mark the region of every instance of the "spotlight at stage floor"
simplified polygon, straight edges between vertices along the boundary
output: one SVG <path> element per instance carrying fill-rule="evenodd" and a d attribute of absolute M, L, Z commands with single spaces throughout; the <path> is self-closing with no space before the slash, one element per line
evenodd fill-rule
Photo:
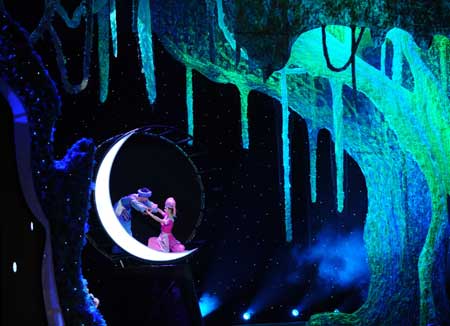
<path fill-rule="evenodd" d="M 210 295 L 209 293 L 205 293 L 200 297 L 199 304 L 202 317 L 205 317 L 216 310 L 220 305 L 220 302 L 218 297 L 213 295 Z"/>
<path fill-rule="evenodd" d="M 247 312 L 243 313 L 242 318 L 247 321 L 251 319 L 251 314 L 248 310 Z"/>
<path fill-rule="evenodd" d="M 299 310 L 295 308 L 291 310 L 291 315 L 294 317 L 298 317 L 299 315 Z"/>

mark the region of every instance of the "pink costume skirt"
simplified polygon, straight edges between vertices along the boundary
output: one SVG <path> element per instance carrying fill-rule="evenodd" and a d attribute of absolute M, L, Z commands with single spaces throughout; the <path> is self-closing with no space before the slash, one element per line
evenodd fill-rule
<path fill-rule="evenodd" d="M 170 233 L 161 232 L 161 234 L 157 237 L 152 237 L 148 239 L 148 247 L 155 250 L 165 252 L 181 252 L 185 250 L 185 249 L 184 245 L 179 242 L 173 235 L 174 234 Z"/>

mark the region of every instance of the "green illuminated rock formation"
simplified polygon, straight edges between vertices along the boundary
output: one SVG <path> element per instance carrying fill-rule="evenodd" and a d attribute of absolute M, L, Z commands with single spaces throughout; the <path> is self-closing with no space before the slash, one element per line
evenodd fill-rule
<path fill-rule="evenodd" d="M 319 314 L 311 318 L 310 325 L 415 325 L 442 324 L 450 319 L 448 300 L 445 290 L 444 264 L 448 239 L 448 216 L 447 197 L 450 193 L 450 131 L 448 73 L 450 44 L 449 39 L 448 12 L 439 12 L 439 6 L 449 6 L 442 2 L 425 8 L 425 3 L 410 4 L 378 2 L 370 8 L 364 3 L 357 5 L 352 1 L 333 1 L 318 9 L 315 2 L 271 1 L 222 1 L 223 11 L 220 15 L 228 28 L 221 27 L 218 20 L 211 28 L 211 20 L 207 19 L 206 4 L 197 0 L 181 4 L 170 1 L 152 1 L 152 21 L 154 30 L 170 53 L 179 61 L 216 82 L 234 84 L 239 89 L 262 92 L 283 102 L 288 101 L 290 109 L 306 119 L 313 142 L 318 129 L 326 128 L 330 131 L 339 151 L 345 150 L 357 161 L 366 179 L 369 204 L 364 236 L 369 258 L 371 281 L 367 300 L 359 310 L 349 315 L 339 313 Z M 341 90 L 354 87 L 351 68 L 337 73 L 328 68 L 324 55 L 322 34 L 319 27 L 323 24 L 368 27 L 357 51 L 354 65 L 357 90 L 357 104 Z M 327 47 L 331 61 L 335 67 L 344 66 L 351 54 L 350 27 L 327 27 Z M 286 74 L 287 96 L 282 96 L 282 74 Z M 342 195 L 338 190 L 337 207 L 342 206 Z M 418 24 L 419 19 L 428 22 L 427 26 Z M 396 20 L 398 13 L 409 13 Z M 342 178 L 342 169 L 338 169 L 338 179 Z M 426 46 L 433 35 L 431 47 Z M 207 1 L 210 7 L 216 1 Z M 247 59 L 239 54 L 245 51 Z M 215 52 L 214 61 L 209 55 Z M 385 54 L 388 48 L 393 54 Z"/>

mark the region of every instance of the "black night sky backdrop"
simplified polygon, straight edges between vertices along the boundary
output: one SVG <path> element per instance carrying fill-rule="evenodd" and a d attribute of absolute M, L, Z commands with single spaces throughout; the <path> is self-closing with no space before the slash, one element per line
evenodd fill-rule
<path fill-rule="evenodd" d="M 264 322 L 293 321 L 290 310 L 296 306 L 300 311 L 299 320 L 307 320 L 312 313 L 337 309 L 346 312 L 354 312 L 364 301 L 370 279 L 363 242 L 364 221 L 367 210 L 367 195 L 364 178 L 357 164 L 349 157 L 345 156 L 345 205 L 343 213 L 336 213 L 334 146 L 326 130 L 319 132 L 317 167 L 317 202 L 313 205 L 310 200 L 308 143 L 306 123 L 296 113 L 291 114 L 291 142 L 293 243 L 286 243 L 284 230 L 281 169 L 278 162 L 280 145 L 280 102 L 254 91 L 249 96 L 249 120 L 250 150 L 242 150 L 240 142 L 240 103 L 238 89 L 232 85 L 215 84 L 194 71 L 193 83 L 194 91 L 195 141 L 207 150 L 206 173 L 202 176 L 206 197 L 206 211 L 194 240 L 203 243 L 199 252 L 190 259 L 198 298 L 212 297 L 218 299 L 218 307 L 206 317 L 205 322 L 210 325 L 241 323 L 241 314 L 252 306 L 255 312 L 252 321 Z M 97 145 L 117 134 L 148 125 L 163 124 L 186 130 L 185 67 L 174 60 L 154 36 L 154 47 L 157 93 L 156 104 L 149 106 L 135 38 L 131 31 L 130 11 L 123 2 L 118 4 L 118 58 L 111 58 L 109 96 L 104 104 L 99 103 L 96 46 L 94 40 L 91 75 L 87 89 L 77 95 L 69 95 L 63 91 L 51 44 L 47 38 L 38 42 L 37 49 L 61 93 L 62 113 L 56 127 L 55 140 L 56 152 L 60 159 L 69 146 L 82 137 L 92 138 Z M 101 301 L 99 308 L 109 325 L 116 325 L 121 311 L 120 307 L 108 305 L 112 297 L 119 296 L 128 301 L 145 302 L 151 298 L 114 282 L 112 265 L 88 243 L 84 251 L 83 270 L 90 289 Z M 81 78 L 82 45 L 84 32 L 69 30 L 61 24 L 59 30 L 68 61 L 69 77 L 73 82 Z M 13 17 L 29 31 L 36 26 L 38 17 L 25 1 L 5 1 L 6 7 Z M 139 168 L 126 171 L 136 178 L 142 170 L 151 167 L 143 163 Z M 135 186 L 149 185 L 149 181 L 143 179 Z M 173 192 L 179 192 L 176 182 L 172 182 Z M 175 158 L 172 163 L 175 170 L 178 163 Z M 176 223 L 173 234 L 178 235 Z M 180 228 L 180 239 L 185 236 Z M 180 213 L 184 209 L 179 202 Z M 163 150 L 158 156 L 165 156 Z"/>

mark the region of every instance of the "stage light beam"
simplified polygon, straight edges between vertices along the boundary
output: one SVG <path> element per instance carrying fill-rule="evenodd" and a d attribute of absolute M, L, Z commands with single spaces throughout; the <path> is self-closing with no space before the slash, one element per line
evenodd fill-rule
<path fill-rule="evenodd" d="M 205 317 L 214 311 L 218 308 L 220 304 L 219 299 L 217 296 L 211 295 L 209 293 L 205 293 L 200 297 L 199 304 L 199 305 L 202 317 Z"/>

